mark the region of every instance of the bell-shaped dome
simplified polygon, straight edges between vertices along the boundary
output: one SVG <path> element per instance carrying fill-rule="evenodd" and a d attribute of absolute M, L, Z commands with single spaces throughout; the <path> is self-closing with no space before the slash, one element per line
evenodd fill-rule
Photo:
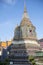
<path fill-rule="evenodd" d="M 26 18 L 24 17 L 21 22 L 20 24 L 21 26 L 25 25 L 29 25 L 27 26 L 32 25 L 31 21 L 27 18 Z"/>
<path fill-rule="evenodd" d="M 26 24 L 27 25 L 32 25 L 32 24 L 28 16 L 27 9 L 26 10 L 26 5 L 24 5 L 24 11 L 21 23 L 19 24 L 22 26 Z"/>

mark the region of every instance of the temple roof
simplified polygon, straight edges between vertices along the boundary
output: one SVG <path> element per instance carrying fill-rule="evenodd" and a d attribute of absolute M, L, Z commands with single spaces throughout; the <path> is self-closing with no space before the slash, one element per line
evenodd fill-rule
<path fill-rule="evenodd" d="M 1 47 L 6 48 L 7 46 L 6 40 L 5 43 L 3 40 L 1 43 Z M 8 47 L 10 45 L 12 41 L 8 41 Z"/>

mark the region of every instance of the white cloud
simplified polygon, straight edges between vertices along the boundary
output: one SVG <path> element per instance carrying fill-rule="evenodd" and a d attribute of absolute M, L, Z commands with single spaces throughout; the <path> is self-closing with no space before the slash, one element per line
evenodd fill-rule
<path fill-rule="evenodd" d="M 15 4 L 16 0 L 0 0 L 1 3 L 10 4 L 10 5 Z"/>
<path fill-rule="evenodd" d="M 11 4 L 15 4 L 15 0 L 3 0 L 6 2 L 4 3 Z"/>

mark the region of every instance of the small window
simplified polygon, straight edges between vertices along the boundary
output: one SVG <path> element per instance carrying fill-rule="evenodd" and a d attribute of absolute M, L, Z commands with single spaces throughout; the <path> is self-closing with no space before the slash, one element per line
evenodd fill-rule
<path fill-rule="evenodd" d="M 32 30 L 29 31 L 32 32 Z"/>

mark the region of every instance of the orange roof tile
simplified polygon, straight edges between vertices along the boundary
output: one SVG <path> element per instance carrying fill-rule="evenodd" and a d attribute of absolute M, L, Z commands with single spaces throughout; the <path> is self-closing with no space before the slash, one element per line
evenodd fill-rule
<path fill-rule="evenodd" d="M 2 47 L 6 48 L 7 47 L 7 43 L 6 42 L 2 42 L 1 45 Z M 10 45 L 12 41 L 8 41 L 8 47 Z"/>

